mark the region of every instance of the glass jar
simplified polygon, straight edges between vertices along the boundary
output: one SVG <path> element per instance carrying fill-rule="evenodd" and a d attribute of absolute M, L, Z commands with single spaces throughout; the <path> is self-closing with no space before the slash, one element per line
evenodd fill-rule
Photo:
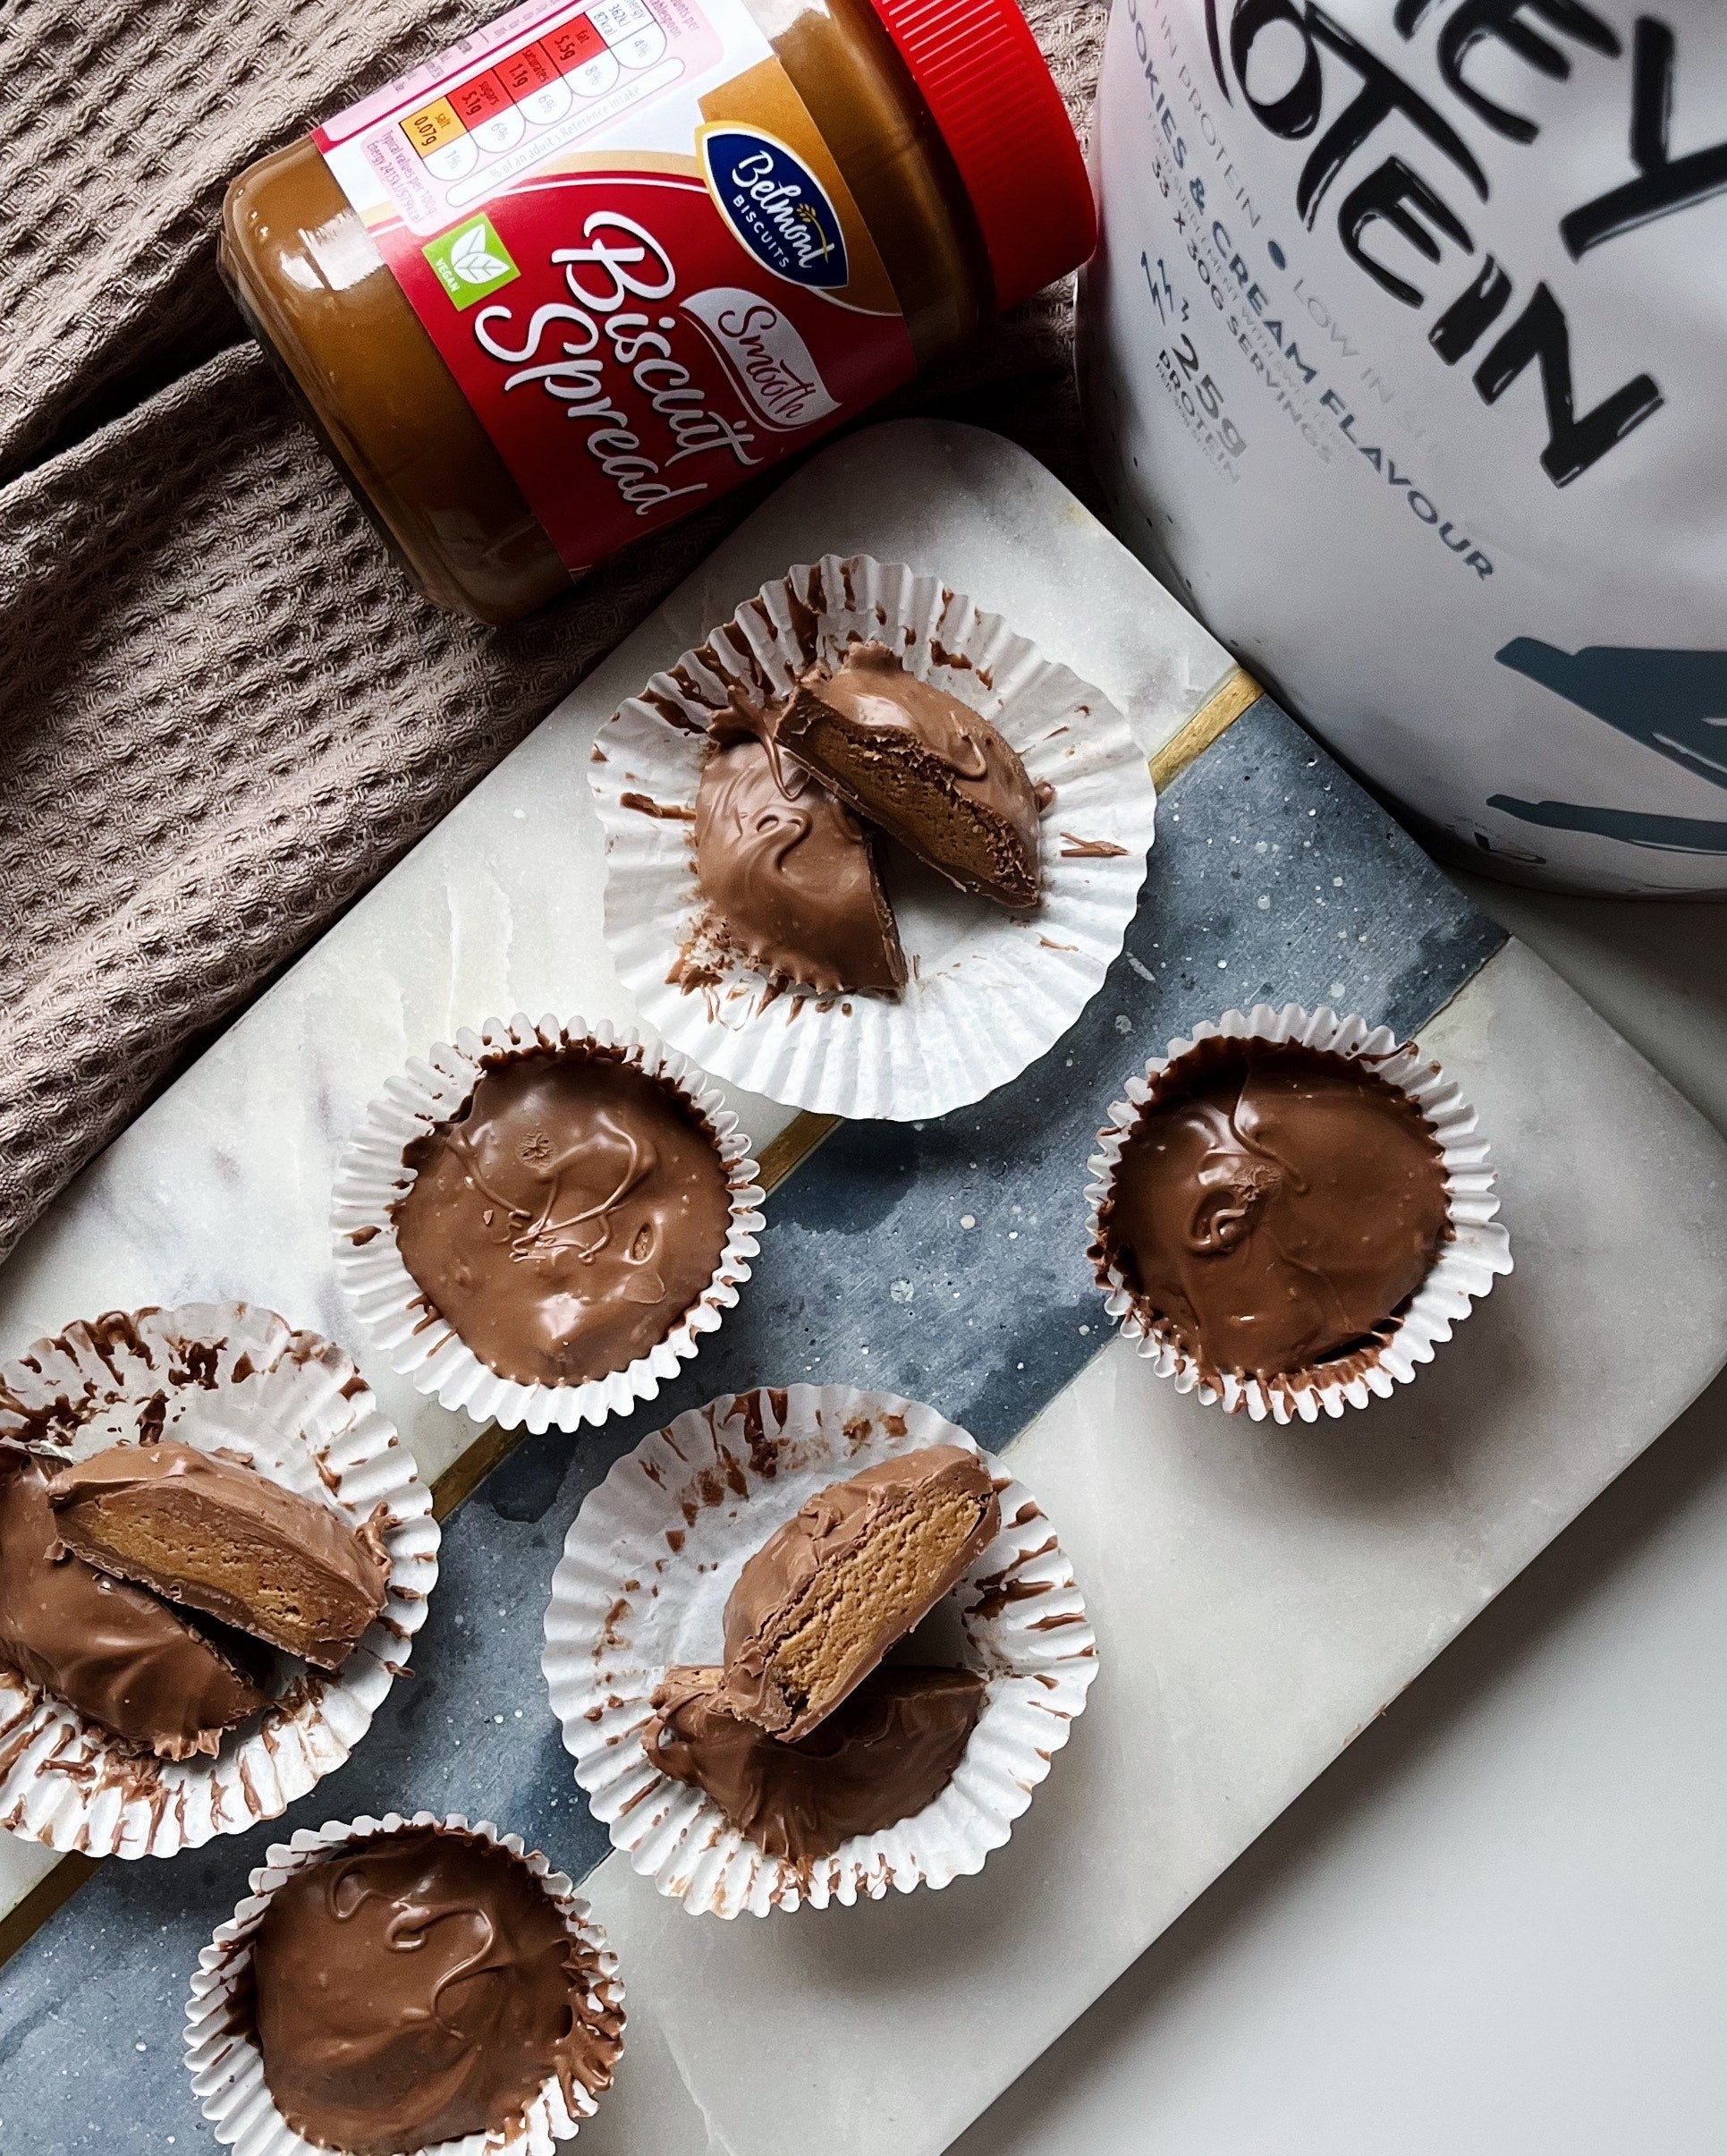
<path fill-rule="evenodd" d="M 1013 0 L 954 0 L 944 9 L 894 0 L 531 0 L 487 31 L 239 175 L 224 201 L 220 263 L 250 326 L 290 376 L 321 437 L 423 590 L 439 604 L 500 623 L 544 604 L 607 554 L 797 449 L 969 337 L 989 310 L 1012 304 L 1088 255 L 1095 233 L 1089 186 L 1061 99 Z M 530 256 L 555 265 L 545 305 L 523 318 L 538 284 L 512 292 Z"/>

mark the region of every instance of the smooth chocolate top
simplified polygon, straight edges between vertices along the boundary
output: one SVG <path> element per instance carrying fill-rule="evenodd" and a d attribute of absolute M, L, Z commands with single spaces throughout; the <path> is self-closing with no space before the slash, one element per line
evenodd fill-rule
<path fill-rule="evenodd" d="M 389 1569 L 376 1521 L 362 1530 L 321 1500 L 287 1490 L 254 1468 L 171 1440 L 116 1446 L 58 1472 L 47 1491 L 61 1540 L 84 1559 L 331 1670 L 339 1668 L 384 1605 Z"/>
<path fill-rule="evenodd" d="M 273 1896 L 252 1944 L 256 2031 L 270 2093 L 288 2124 L 309 2140 L 360 2156 L 387 2156 L 519 2123 L 542 2084 L 555 2075 L 569 2098 L 578 2084 L 595 2094 L 609 2084 L 621 2048 L 622 2013 L 589 2003 L 596 1970 L 593 1951 L 570 1936 L 561 1915 L 523 1862 L 478 1837 L 428 1826 L 367 1839 L 292 1874 Z"/>
<path fill-rule="evenodd" d="M 500 1375 L 525 1383 L 576 1384 L 623 1368 L 661 1342 L 707 1290 L 723 1255 L 731 1217 L 727 1176 L 714 1137 L 672 1086 L 599 1050 L 575 1048 L 514 1056 L 487 1070 L 458 1115 L 411 1144 L 403 1157 L 416 1179 L 395 1209 L 395 1227 L 402 1261 L 430 1303 L 479 1359 Z"/>
<path fill-rule="evenodd" d="M 697 795 L 695 831 L 698 882 L 734 945 L 763 972 L 828 993 L 859 989 L 895 995 L 905 982 L 906 969 L 893 920 L 877 873 L 875 840 L 854 814 L 802 767 L 779 754 L 767 717 L 734 700 L 734 709 L 715 718 Z"/>
<path fill-rule="evenodd" d="M 922 1606 L 903 1613 L 902 1621 L 881 1628 L 876 1641 L 876 1659 L 953 1588 L 999 1529 L 999 1511 L 988 1464 L 978 1454 L 961 1447 L 937 1445 L 895 1456 L 829 1486 L 809 1499 L 749 1558 L 729 1596 L 723 1614 L 727 1703 L 746 1718 L 759 1721 L 769 1712 L 774 1688 L 774 1658 L 782 1626 L 826 1566 L 844 1561 L 895 1509 L 944 1494 L 974 1498 L 978 1508 L 977 1524 L 936 1579 Z"/>
<path fill-rule="evenodd" d="M 1209 1382 L 1225 1371 L 1273 1379 L 1371 1351 L 1426 1276 L 1450 1229 L 1440 1145 L 1413 1102 L 1360 1063 L 1290 1045 L 1211 1039 L 1164 1073 L 1124 1145 L 1112 1194 L 1103 1209 L 1101 1249 L 1147 1314 L 1195 1356 Z"/>
<path fill-rule="evenodd" d="M 812 666 L 776 720 L 779 743 L 862 813 L 960 887 L 1021 910 L 1037 906 L 1040 894 L 1040 805 L 1020 757 L 992 724 L 943 689 L 908 672 L 894 651 L 878 641 L 853 643 L 838 669 Z"/>
<path fill-rule="evenodd" d="M 984 1702 L 985 1679 L 969 1670 L 884 1666 L 872 1672 L 826 1719 L 805 1737 L 788 1743 L 728 1712 L 720 1692 L 724 1672 L 714 1668 L 673 1668 L 653 1694 L 658 1717 L 643 1739 L 648 1759 L 673 1779 L 703 1788 L 748 1838 L 768 1854 L 800 1864 L 830 1855 L 854 1836 L 879 1831 L 922 1811 L 945 1788 L 962 1757 Z"/>
<path fill-rule="evenodd" d="M 124 1739 L 172 1760 L 216 1753 L 222 1730 L 271 1705 L 271 1695 L 263 1687 L 267 1658 L 252 1659 L 250 1642 L 227 1642 L 221 1645 L 148 1590 L 98 1572 L 63 1547 L 41 1467 L 21 1453 L 0 1447 L 0 1658 L 24 1677 Z"/>

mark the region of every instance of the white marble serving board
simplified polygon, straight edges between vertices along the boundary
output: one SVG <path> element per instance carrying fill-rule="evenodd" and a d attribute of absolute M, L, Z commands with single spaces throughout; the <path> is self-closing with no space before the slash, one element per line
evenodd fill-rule
<path fill-rule="evenodd" d="M 831 447 L 789 481 L 74 1183 L 0 1269 L 0 1356 L 98 1311 L 231 1296 L 261 1302 L 354 1349 L 383 1405 L 408 1439 L 429 1480 L 476 1437 L 472 1422 L 422 1397 L 367 1350 L 339 1295 L 328 1258 L 329 1198 L 337 1150 L 387 1075 L 461 1027 L 520 1010 L 636 1022 L 599 929 L 604 878 L 601 833 L 588 787 L 588 754 L 599 726 L 620 702 L 775 574 L 830 550 L 927 565 L 1106 692 L 1155 751 L 1198 710 L 1233 666 L 1231 658 L 1038 463 L 996 437 L 967 428 L 910 421 L 872 430 Z M 53 1859 L 0 1833 L 0 1912 L 11 1907 Z M 792 1119 L 793 1110 L 727 1090 L 758 1150 Z"/>
<path fill-rule="evenodd" d="M 1104 1668 L 1087 1715 L 1013 1839 L 978 1879 L 876 1906 L 723 1925 L 692 1920 L 609 1858 L 588 1889 L 624 1960 L 631 2030 L 621 2085 L 581 2138 L 592 2156 L 934 2156 L 1680 1410 L 1727 1354 L 1727 1146 L 1539 961 L 1514 944 L 1493 959 L 1423 1035 L 1480 1106 L 1502 1171 L 1519 1269 L 1409 1393 L 1319 1430 L 1253 1428 L 1178 1397 L 1119 1343 L 1103 1352 L 1011 1449 L 1013 1467 L 1055 1517 L 1098 1625 Z M 519 1008 L 629 1018 L 598 931 L 601 859 L 584 766 L 594 731 L 621 697 L 789 562 L 856 548 L 932 567 L 1106 690 L 1156 747 L 1197 709 L 1230 667 L 1226 655 L 1055 481 L 1017 449 L 969 429 L 908 421 L 837 444 L 808 466 L 79 1180 L 0 1273 L 0 1350 L 104 1308 L 230 1294 L 264 1302 L 354 1346 L 431 1474 L 475 1433 L 366 1358 L 342 1311 L 326 1261 L 327 1189 L 336 1147 L 384 1074 L 460 1024 Z M 0 1846 L 0 1902 L 13 1902 L 46 1862 L 19 1843 Z M 734 1099 L 758 1144 L 788 1119 L 768 1102 Z"/>

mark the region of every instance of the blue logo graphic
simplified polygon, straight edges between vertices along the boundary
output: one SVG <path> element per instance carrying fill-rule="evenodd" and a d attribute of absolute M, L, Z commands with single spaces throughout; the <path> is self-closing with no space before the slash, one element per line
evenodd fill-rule
<path fill-rule="evenodd" d="M 1590 646 L 1572 654 L 1535 639 L 1520 636 L 1494 654 L 1499 663 L 1553 692 L 1627 736 L 1718 788 L 1727 789 L 1727 651 Z M 1532 825 L 1589 833 L 1653 850 L 1709 854 L 1727 854 L 1727 821 L 1551 801 L 1533 802 L 1494 794 L 1488 804 Z"/>
<path fill-rule="evenodd" d="M 776 278 L 807 288 L 833 291 L 847 285 L 849 272 L 844 240 L 837 214 L 819 182 L 792 152 L 775 139 L 749 128 L 728 126 L 705 129 L 700 142 L 706 180 L 716 204 L 741 242 Z"/>

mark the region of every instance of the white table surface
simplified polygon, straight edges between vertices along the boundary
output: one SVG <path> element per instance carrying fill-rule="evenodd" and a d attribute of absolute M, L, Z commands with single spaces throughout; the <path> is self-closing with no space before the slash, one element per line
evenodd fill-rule
<path fill-rule="evenodd" d="M 1377 1723 L 952 2148 L 953 2156 L 1717 2156 L 1727 2138 L 1727 1374 L 1462 1634 Z M 1727 1125 L 1727 905 L 1565 900 L 1470 880 L 1476 897 L 1549 961 L 1724 1131 Z"/>

